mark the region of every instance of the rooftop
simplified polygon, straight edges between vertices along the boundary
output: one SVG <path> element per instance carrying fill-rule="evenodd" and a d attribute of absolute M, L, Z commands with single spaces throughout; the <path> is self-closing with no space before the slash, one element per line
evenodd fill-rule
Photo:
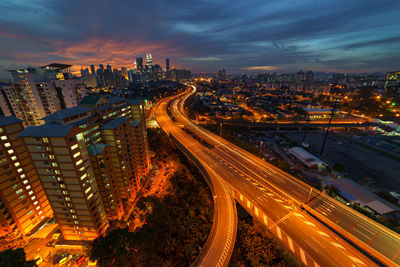
<path fill-rule="evenodd" d="M 110 104 L 118 103 L 119 102 L 124 101 L 127 99 L 117 96 L 113 96 L 115 97 L 109 97 L 108 100 Z"/>
<path fill-rule="evenodd" d="M 119 117 L 107 123 L 102 126 L 101 125 L 101 129 L 114 129 L 118 127 L 121 123 L 124 123 L 129 120 L 127 118 Z"/>
<path fill-rule="evenodd" d="M 21 122 L 22 122 L 24 121 L 14 116 L 8 116 L 6 117 L 0 117 L 0 127 L 3 126 L 5 126 L 18 123 Z"/>
<path fill-rule="evenodd" d="M 103 97 L 104 96 L 98 95 L 85 95 L 87 96 L 83 97 L 79 104 L 80 105 L 95 105 L 98 101 L 99 99 Z"/>
<path fill-rule="evenodd" d="M 60 120 L 76 115 L 80 114 L 85 113 L 92 110 L 92 108 L 81 106 L 77 106 L 75 107 L 69 108 L 57 111 L 41 119 L 46 120 Z"/>
<path fill-rule="evenodd" d="M 60 70 L 68 68 L 72 66 L 72 65 L 67 64 L 55 63 L 50 63 L 52 64 L 45 65 L 40 67 L 40 68 L 45 69 L 51 69 Z"/>
<path fill-rule="evenodd" d="M 68 135 L 71 130 L 74 126 L 70 125 L 50 124 L 43 124 L 45 125 L 35 126 L 31 126 L 27 127 L 24 131 L 19 134 L 18 137 L 64 137 Z"/>

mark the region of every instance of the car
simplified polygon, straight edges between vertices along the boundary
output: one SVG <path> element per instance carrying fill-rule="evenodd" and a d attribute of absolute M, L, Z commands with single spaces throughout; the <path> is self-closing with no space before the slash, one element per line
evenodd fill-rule
<path fill-rule="evenodd" d="M 36 264 L 36 265 L 40 265 L 43 261 L 42 257 L 40 255 L 36 255 L 34 259 L 34 260 Z"/>
<path fill-rule="evenodd" d="M 60 238 L 61 234 L 61 232 L 57 232 L 53 234 L 52 238 L 56 240 L 58 240 Z"/>
<path fill-rule="evenodd" d="M 59 264 L 61 265 L 65 264 L 68 260 L 72 258 L 72 255 L 67 255 L 69 256 L 66 256 L 60 260 Z"/>
<path fill-rule="evenodd" d="M 85 257 L 83 256 L 79 257 L 78 257 L 76 261 L 76 262 L 79 266 L 83 264 L 85 261 Z"/>
<path fill-rule="evenodd" d="M 63 254 L 61 255 L 56 256 L 53 260 L 53 265 L 58 264 L 63 257 L 64 259 L 64 255 Z"/>

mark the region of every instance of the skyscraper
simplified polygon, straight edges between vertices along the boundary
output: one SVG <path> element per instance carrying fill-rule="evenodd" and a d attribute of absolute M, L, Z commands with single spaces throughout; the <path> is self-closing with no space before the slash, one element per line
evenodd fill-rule
<path fill-rule="evenodd" d="M 146 67 L 147 69 L 151 69 L 152 67 L 153 62 L 152 61 L 152 57 L 151 53 L 147 54 L 146 55 Z"/>
<path fill-rule="evenodd" d="M 170 61 L 168 57 L 166 60 L 166 71 L 169 71 L 170 69 Z"/>
<path fill-rule="evenodd" d="M 92 75 L 96 75 L 95 70 L 95 68 L 93 64 L 91 66 L 90 64 L 91 73 Z"/>
<path fill-rule="evenodd" d="M 143 71 L 143 59 L 142 57 L 138 57 L 137 56 L 136 61 L 137 70 L 141 72 Z"/>

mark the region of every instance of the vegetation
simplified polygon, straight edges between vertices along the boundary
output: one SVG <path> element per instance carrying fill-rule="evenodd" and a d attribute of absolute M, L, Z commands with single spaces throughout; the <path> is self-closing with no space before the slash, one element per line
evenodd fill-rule
<path fill-rule="evenodd" d="M 17 249 L 8 249 L 4 251 L 0 252 L 0 267 L 11 267 L 9 266 L 18 267 L 31 267 L 37 265 L 32 261 L 26 261 L 26 253 L 25 253 L 23 248 L 19 248 Z"/>
<path fill-rule="evenodd" d="M 212 204 L 211 195 L 204 181 L 197 179 L 184 169 L 170 179 L 170 184 L 167 190 L 168 194 L 162 199 L 153 196 L 140 199 L 137 205 L 143 215 L 144 225 L 133 232 L 129 232 L 128 228 L 114 230 L 107 235 L 94 240 L 89 255 L 91 260 L 97 260 L 99 266 L 187 266 L 194 261 L 206 240 L 212 224 Z"/>
<path fill-rule="evenodd" d="M 296 266 L 296 264 L 290 257 L 273 239 L 266 236 L 257 231 L 254 226 L 248 223 L 244 220 L 238 220 L 238 231 L 234 250 L 230 261 L 229 266 L 233 267 L 250 266 Z"/>
<path fill-rule="evenodd" d="M 398 206 L 400 205 L 399 200 L 390 194 L 390 193 L 382 191 L 380 191 L 376 193 L 376 194 L 387 201 L 392 203 Z"/>
<path fill-rule="evenodd" d="M 22 236 L 16 236 L 12 233 L 10 233 L 0 237 L 0 251 L 1 251 L 13 248 L 14 249 L 18 248 L 22 248 L 26 246 L 27 242 Z"/>

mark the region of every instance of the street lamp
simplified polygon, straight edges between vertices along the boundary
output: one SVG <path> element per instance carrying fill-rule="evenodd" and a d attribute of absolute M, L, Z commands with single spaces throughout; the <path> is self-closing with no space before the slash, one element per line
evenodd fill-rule
<path fill-rule="evenodd" d="M 261 157 L 262 150 L 263 142 L 261 139 L 260 143 L 259 147 L 260 147 L 259 153 L 259 157 Z"/>

